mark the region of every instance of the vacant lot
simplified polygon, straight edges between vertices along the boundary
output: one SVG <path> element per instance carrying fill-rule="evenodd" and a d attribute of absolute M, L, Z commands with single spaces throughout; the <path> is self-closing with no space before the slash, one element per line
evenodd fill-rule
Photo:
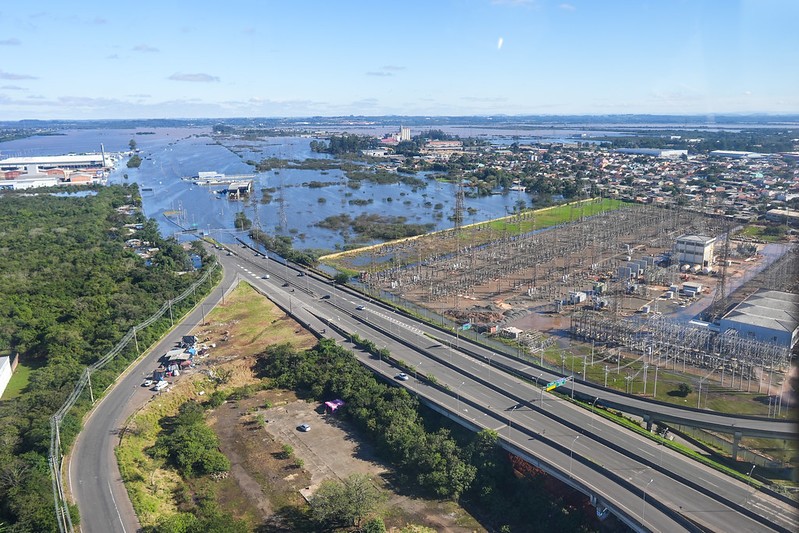
<path fill-rule="evenodd" d="M 253 529 L 263 524 L 271 531 L 311 531 L 303 517 L 306 506 L 305 499 L 322 480 L 344 478 L 353 473 L 369 473 L 379 487 L 389 493 L 382 514 L 388 527 L 399 529 L 409 524 L 425 525 L 438 531 L 464 532 L 485 530 L 455 502 L 421 500 L 393 492 L 390 466 L 377 462 L 370 447 L 335 416 L 325 415 L 319 404 L 302 401 L 291 391 L 259 389 L 260 382 L 252 372 L 255 356 L 270 345 L 290 341 L 296 347 L 311 347 L 317 340 L 245 283 L 226 299 L 226 303 L 209 313 L 208 322 L 195 332 L 203 341 L 216 346 L 194 371 L 180 377 L 170 390 L 147 404 L 129 422 L 117 454 L 122 472 L 142 525 L 154 525 L 159 518 L 182 508 L 172 495 L 182 492 L 179 477 L 161 461 L 149 457 L 145 450 L 153 444 L 160 429 L 159 419 L 175 414 L 180 403 L 192 399 L 202 401 L 214 390 L 237 391 L 231 399 L 208 413 L 207 420 L 220 439 L 220 448 L 233 464 L 230 473 L 215 480 L 208 478 L 191 480 L 187 486 L 193 494 L 214 493 L 220 509 L 248 522 Z M 217 383 L 207 377 L 208 370 L 226 379 L 226 383 Z M 308 422 L 312 430 L 301 434 L 295 427 Z M 286 445 L 291 446 L 291 453 L 286 453 Z"/>

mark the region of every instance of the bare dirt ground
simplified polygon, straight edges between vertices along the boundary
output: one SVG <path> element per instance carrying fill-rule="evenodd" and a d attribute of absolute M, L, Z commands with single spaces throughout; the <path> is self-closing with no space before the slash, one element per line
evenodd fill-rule
<path fill-rule="evenodd" d="M 291 531 L 291 523 L 285 519 L 287 507 L 300 507 L 304 505 L 303 498 L 310 498 L 321 482 L 328 479 L 343 479 L 354 473 L 370 475 L 378 487 L 387 492 L 388 498 L 382 513 L 388 530 L 397 530 L 409 524 L 422 525 L 441 532 L 462 533 L 486 530 L 454 502 L 417 499 L 395 492 L 390 481 L 392 469 L 377 459 L 371 446 L 361 441 L 348 425 L 334 415 L 326 414 L 317 403 L 301 400 L 289 391 L 261 391 L 253 397 L 225 404 L 214 411 L 209 422 L 221 440 L 221 449 L 232 462 L 230 477 L 219 482 L 219 492 L 224 495 L 228 509 L 240 518 L 248 519 L 252 524 L 265 523 L 274 531 Z M 303 433 L 296 428 L 303 423 L 310 424 L 311 430 Z M 294 451 L 290 457 L 284 454 L 283 445 L 290 445 Z M 302 468 L 296 465 L 296 458 L 303 461 Z M 264 409 L 267 402 L 273 407 Z"/>
<path fill-rule="evenodd" d="M 342 479 L 354 473 L 369 474 L 389 496 L 382 514 L 387 527 L 395 531 L 409 524 L 422 525 L 443 532 L 462 533 L 486 530 L 455 502 L 418 499 L 397 492 L 391 482 L 391 468 L 376 459 L 372 448 L 337 417 L 325 414 L 320 405 L 300 400 L 292 391 L 266 390 L 236 401 L 229 401 L 209 413 L 208 421 L 220 439 L 220 448 L 231 461 L 232 467 L 228 477 L 215 481 L 219 502 L 224 509 L 247 521 L 254 527 L 264 523 L 272 531 L 292 531 L 291 523 L 285 519 L 306 505 L 305 501 L 324 479 Z M 229 386 L 239 386 L 259 383 L 252 370 L 257 355 L 270 344 L 291 339 L 297 347 L 310 347 L 316 340 L 304 331 L 297 335 L 298 325 L 253 290 L 241 288 L 228 304 L 209 314 L 209 323 L 198 330 L 196 335 L 218 344 L 201 366 L 219 371 L 232 371 Z M 300 432 L 295 428 L 303 423 L 309 423 L 312 431 Z M 283 451 L 284 444 L 293 447 L 292 457 L 286 457 Z M 297 467 L 296 459 L 302 459 L 303 467 Z"/>

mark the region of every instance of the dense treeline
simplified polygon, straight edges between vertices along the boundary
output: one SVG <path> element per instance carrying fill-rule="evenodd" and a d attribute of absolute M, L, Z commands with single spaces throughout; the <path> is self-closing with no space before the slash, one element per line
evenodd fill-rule
<path fill-rule="evenodd" d="M 290 261 L 306 266 L 312 267 L 317 264 L 317 257 L 309 251 L 300 251 L 293 248 L 291 236 L 272 236 L 260 230 L 254 229 L 249 234 L 252 239 L 266 248 L 271 251 Z"/>
<path fill-rule="evenodd" d="M 796 134 L 791 130 L 786 130 L 764 128 L 751 130 L 731 131 L 707 131 L 703 130 L 695 131 L 674 130 L 668 131 L 647 132 L 636 135 L 620 137 L 610 137 L 603 140 L 614 148 L 656 148 L 688 150 L 690 154 L 704 154 L 714 150 L 727 150 L 748 151 L 764 153 L 786 152 L 794 150 Z"/>
<path fill-rule="evenodd" d="M 18 397 L 0 402 L 0 531 L 6 523 L 9 531 L 54 531 L 56 527 L 46 455 L 50 438 L 49 417 L 61 406 L 85 366 L 100 358 L 133 326 L 154 313 L 166 300 L 177 296 L 197 278 L 194 273 L 180 275 L 178 271 L 191 271 L 189 256 L 176 241 L 161 239 L 154 221 L 144 219 L 141 214 L 127 215 L 116 208 L 126 205 L 141 205 L 136 186 L 100 187 L 92 197 L 58 197 L 47 194 L 33 196 L 9 194 L 0 199 L 0 329 L 0 354 L 19 354 L 20 363 L 31 369 L 29 383 Z M 96 391 L 104 389 L 135 354 L 132 348 L 91 378 Z M 64 451 L 68 448 L 79 429 L 80 409 L 86 410 L 88 401 L 80 400 L 75 411 L 65 418 L 61 434 Z M 125 240 L 134 236 L 160 249 L 147 263 L 124 246 Z M 140 334 L 138 341 L 145 346 L 169 325 L 168 317 Z M 132 236 L 125 224 L 135 224 L 140 228 Z M 206 258 L 203 248 L 195 246 L 195 252 Z M 175 306 L 175 316 L 183 311 Z"/>
<path fill-rule="evenodd" d="M 319 227 L 344 232 L 350 230 L 360 236 L 375 240 L 392 240 L 419 235 L 429 232 L 434 228 L 434 224 L 415 224 L 407 223 L 406 217 L 390 216 L 384 216 L 377 214 L 371 214 L 363 213 L 354 218 L 345 213 L 338 215 L 332 215 L 315 224 Z"/>
<path fill-rule="evenodd" d="M 316 399 L 342 398 L 346 403 L 345 414 L 375 442 L 379 450 L 397 466 L 402 477 L 407 481 L 413 481 L 431 494 L 441 497 L 457 497 L 469 486 L 475 475 L 474 468 L 464 461 L 455 442 L 446 430 L 427 432 L 418 411 L 418 402 L 404 389 L 386 386 L 377 382 L 370 373 L 357 364 L 351 354 L 330 340 L 323 339 L 313 349 L 303 352 L 295 352 L 288 343 L 270 347 L 259 360 L 259 371 L 262 375 L 273 378 L 278 387 L 306 390 Z"/>
<path fill-rule="evenodd" d="M 311 140 L 310 147 L 313 152 L 328 153 L 333 155 L 350 154 L 358 154 L 362 150 L 378 148 L 380 142 L 375 137 L 351 134 L 345 134 L 341 135 L 335 135 L 330 137 L 329 142 Z"/>
<path fill-rule="evenodd" d="M 379 453 L 396 467 L 400 481 L 417 486 L 425 493 L 439 497 L 462 498 L 470 503 L 500 531 L 589 531 L 592 521 L 581 514 L 576 503 L 569 500 L 567 492 L 554 496 L 545 489 L 546 476 L 538 475 L 518 477 L 508 456 L 499 446 L 497 433 L 488 429 L 476 434 L 458 429 L 455 433 L 435 425 L 442 419 L 421 417 L 418 401 L 403 388 L 388 386 L 380 382 L 356 361 L 352 354 L 329 340 L 323 339 L 311 350 L 296 352 L 287 344 L 270 347 L 258 360 L 257 370 L 263 376 L 272 378 L 276 386 L 303 391 L 321 401 L 339 397 L 347 403 L 338 411 L 359 428 L 364 435 L 377 446 Z"/>

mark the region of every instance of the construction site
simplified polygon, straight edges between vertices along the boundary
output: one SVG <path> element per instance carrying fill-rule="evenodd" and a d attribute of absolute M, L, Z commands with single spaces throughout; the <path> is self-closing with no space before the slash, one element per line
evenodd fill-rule
<path fill-rule="evenodd" d="M 410 307 L 417 306 L 443 317 L 455 328 L 508 338 L 535 359 L 551 346 L 570 351 L 587 344 L 618 364 L 624 358 L 640 374 L 649 365 L 693 375 L 701 387 L 708 381 L 742 390 L 765 389 L 771 394 L 773 373 L 786 374 L 791 362 L 790 347 L 719 330 L 717 321 L 737 303 L 759 288 L 796 292 L 797 246 L 783 245 L 764 253 L 765 244 L 736 239 L 737 224 L 727 217 L 714 218 L 678 208 L 591 200 L 557 207 L 561 221 L 544 228 L 540 220 L 552 214 L 545 211 L 526 211 L 495 221 L 468 226 L 460 226 L 456 215 L 454 229 L 338 254 L 329 263 L 359 271 L 362 285 L 373 294 Z M 705 263 L 685 263 L 674 244 L 686 234 L 705 243 Z"/>

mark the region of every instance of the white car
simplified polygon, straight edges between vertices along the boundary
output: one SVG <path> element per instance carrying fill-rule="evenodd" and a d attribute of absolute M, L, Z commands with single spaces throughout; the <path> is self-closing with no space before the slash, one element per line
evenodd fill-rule
<path fill-rule="evenodd" d="M 395 377 L 396 379 L 402 381 L 406 381 L 410 378 L 409 377 L 406 373 L 400 373 L 396 376 Z"/>
<path fill-rule="evenodd" d="M 153 390 L 158 391 L 160 391 L 164 389 L 169 386 L 168 382 L 164 380 L 162 380 L 157 382 L 153 388 Z"/>
<path fill-rule="evenodd" d="M 153 385 L 153 381 L 150 379 L 148 379 L 144 381 L 142 385 L 144 387 L 150 387 Z"/>
<path fill-rule="evenodd" d="M 310 431 L 311 428 L 309 424 L 305 423 L 297 427 L 298 430 L 302 432 L 306 432 Z"/>

